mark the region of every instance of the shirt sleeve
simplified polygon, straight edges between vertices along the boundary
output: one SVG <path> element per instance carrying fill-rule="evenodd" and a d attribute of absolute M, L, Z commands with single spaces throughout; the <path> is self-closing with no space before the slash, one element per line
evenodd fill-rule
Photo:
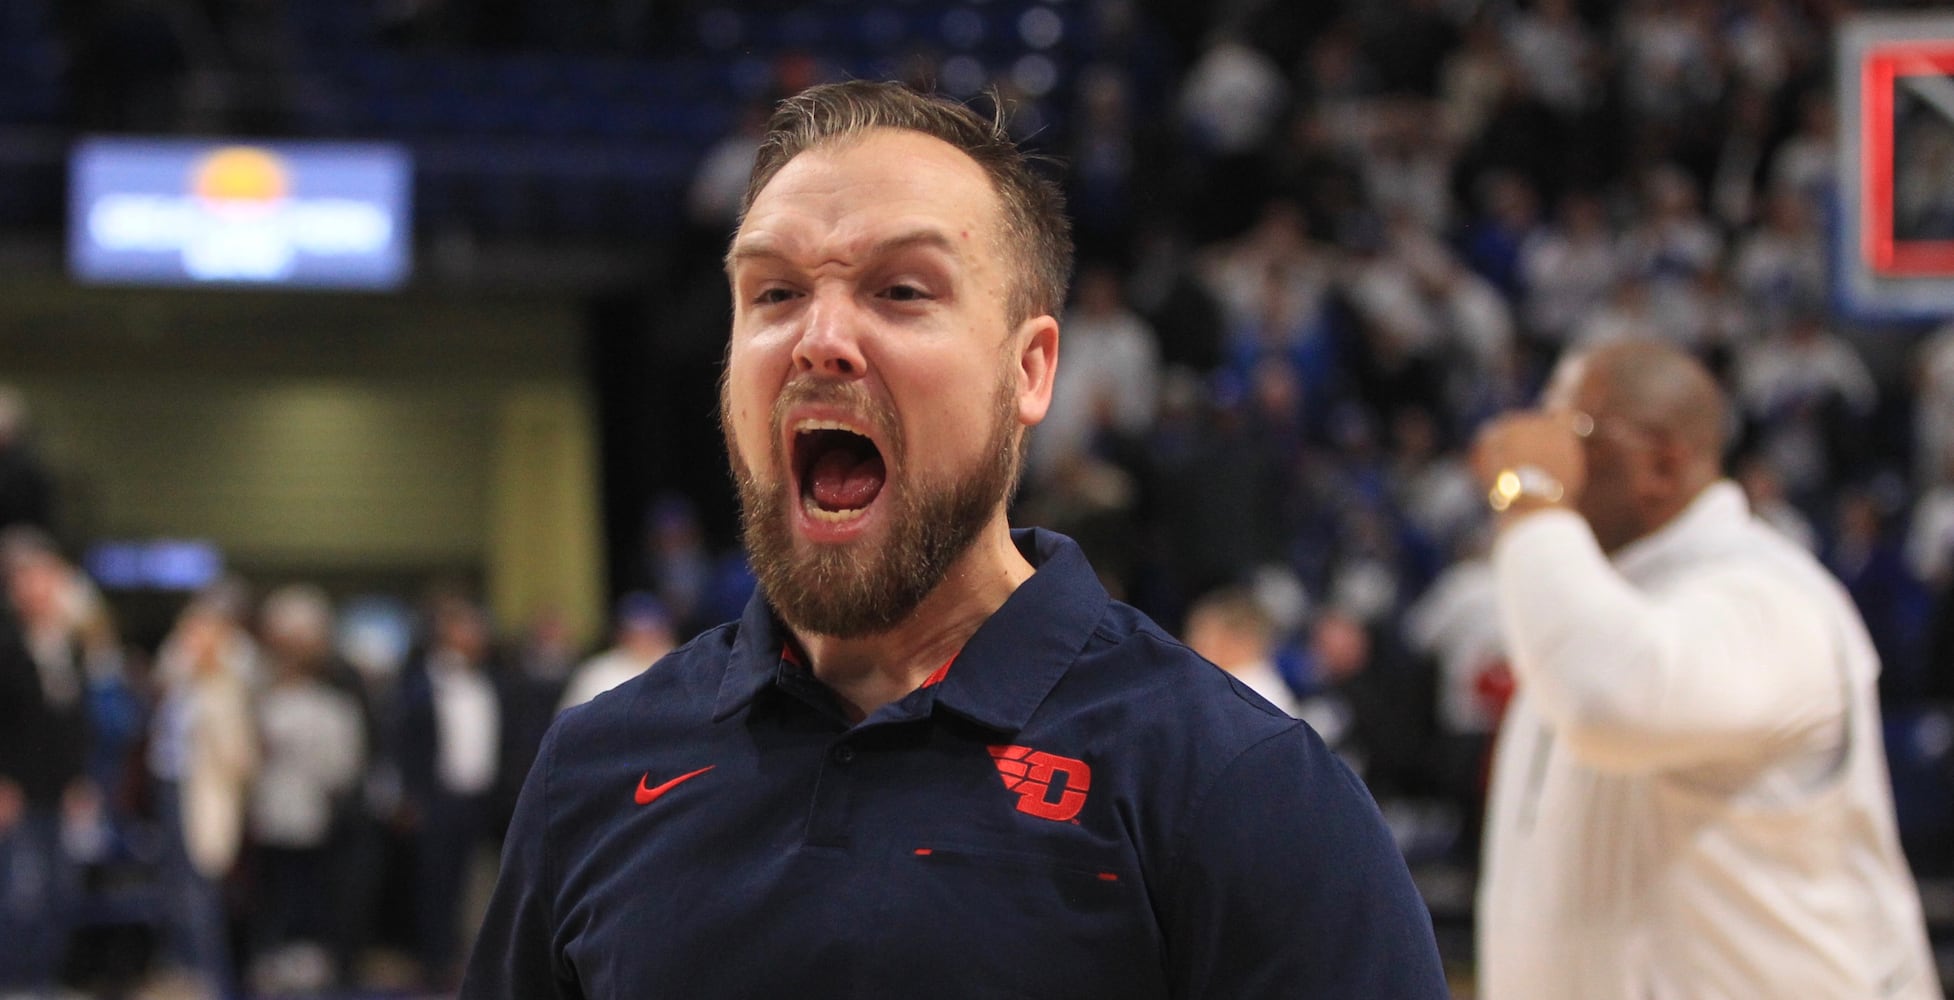
<path fill-rule="evenodd" d="M 1635 588 L 1608 562 L 1584 521 L 1573 512 L 1543 510 L 1506 529 L 1493 553 L 1503 623 L 1513 654 L 1513 669 L 1530 700 L 1585 765 L 1615 772 L 1654 771 L 1756 755 L 1761 747 L 1790 743 L 1840 723 L 1846 709 L 1844 680 L 1833 666 L 1839 643 L 1828 631 L 1828 617 L 1797 584 L 1758 566 L 1705 567 L 1656 592 Z"/>
<path fill-rule="evenodd" d="M 560 957 L 555 912 L 556 886 L 547 842 L 549 785 L 558 729 L 551 729 L 523 785 L 505 841 L 500 870 L 488 910 L 472 950 L 458 994 L 460 1000 L 580 1000 L 584 996 L 574 972 Z"/>
<path fill-rule="evenodd" d="M 1190 825 L 1169 885 L 1165 924 L 1172 996 L 1186 998 L 1323 998 L 1390 997 L 1399 1000 L 1444 1000 L 1448 995 L 1429 914 L 1367 790 L 1306 725 L 1296 724 L 1242 752 L 1194 805 Z"/>

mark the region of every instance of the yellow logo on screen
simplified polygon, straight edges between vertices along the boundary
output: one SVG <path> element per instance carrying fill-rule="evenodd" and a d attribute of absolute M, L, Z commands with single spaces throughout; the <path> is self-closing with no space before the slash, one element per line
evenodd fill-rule
<path fill-rule="evenodd" d="M 282 159 L 272 152 L 255 147 L 235 146 L 220 149 L 199 160 L 191 170 L 191 192 L 209 207 L 218 210 L 247 210 L 268 208 L 287 198 L 292 190 L 291 174 Z"/>

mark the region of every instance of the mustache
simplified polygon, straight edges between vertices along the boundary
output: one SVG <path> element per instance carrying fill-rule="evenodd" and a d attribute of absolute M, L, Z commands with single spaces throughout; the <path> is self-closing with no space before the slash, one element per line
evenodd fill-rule
<path fill-rule="evenodd" d="M 901 432 L 892 407 L 870 394 L 866 388 L 857 382 L 837 382 L 810 376 L 799 376 L 786 383 L 776 397 L 771 410 L 771 423 L 776 428 L 783 427 L 789 410 L 796 406 L 807 405 L 830 406 L 863 415 L 870 425 L 893 450 L 901 450 Z"/>

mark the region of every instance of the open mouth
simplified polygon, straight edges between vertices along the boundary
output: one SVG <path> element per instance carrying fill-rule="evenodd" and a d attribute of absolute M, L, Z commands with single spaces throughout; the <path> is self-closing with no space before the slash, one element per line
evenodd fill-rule
<path fill-rule="evenodd" d="M 793 443 L 793 462 L 799 483 L 802 507 L 812 518 L 832 522 L 841 522 L 860 517 L 878 496 L 886 482 L 886 466 L 881 452 L 869 437 L 840 422 L 824 420 L 805 420 L 796 425 Z"/>

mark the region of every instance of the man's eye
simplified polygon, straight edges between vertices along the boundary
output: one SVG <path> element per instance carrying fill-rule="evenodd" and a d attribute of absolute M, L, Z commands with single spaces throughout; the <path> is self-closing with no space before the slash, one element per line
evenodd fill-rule
<path fill-rule="evenodd" d="M 917 286 L 905 284 L 892 285 L 884 292 L 884 296 L 894 301 L 920 301 L 928 298 L 927 292 Z"/>
<path fill-rule="evenodd" d="M 793 297 L 793 293 L 790 289 L 779 287 L 772 287 L 761 290 L 753 299 L 754 303 L 762 305 L 776 304 L 788 301 Z"/>

